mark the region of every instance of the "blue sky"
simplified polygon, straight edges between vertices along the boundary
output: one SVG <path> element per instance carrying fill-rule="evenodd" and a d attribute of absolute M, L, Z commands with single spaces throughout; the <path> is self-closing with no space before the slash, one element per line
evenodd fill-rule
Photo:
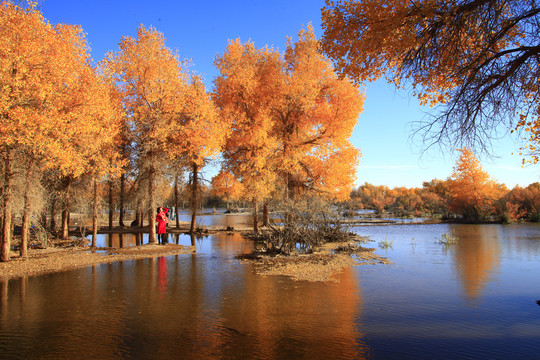
<path fill-rule="evenodd" d="M 215 56 L 223 53 L 229 39 L 240 38 L 241 42 L 253 41 L 256 47 L 272 46 L 284 52 L 287 36 L 296 40 L 299 29 L 311 22 L 318 37 L 322 35 L 320 10 L 324 5 L 324 0 L 283 0 L 261 1 L 246 0 L 210 1 L 156 0 L 152 1 L 124 0 L 40 0 L 39 5 L 44 15 L 52 24 L 65 23 L 80 25 L 86 33 L 95 62 L 101 60 L 107 51 L 117 51 L 121 36 L 134 36 L 138 25 L 152 26 L 165 35 L 167 47 L 178 51 L 181 58 L 192 60 L 191 70 L 204 76 L 209 91 L 217 72 L 213 64 Z M 383 80 L 366 84 L 366 101 L 351 140 L 354 146 L 362 150 L 362 155 L 357 175 L 357 184 L 368 182 L 376 185 L 420 187 L 423 181 L 429 181 L 435 178 L 446 179 L 451 173 L 458 155 L 447 150 L 433 149 L 422 155 L 420 146 L 410 141 L 410 122 L 421 120 L 430 109 L 420 107 L 417 101 L 404 90 L 398 91 Z M 515 138 L 506 137 L 494 147 L 494 158 L 480 158 L 484 169 L 496 180 L 504 183 L 511 188 L 517 184 L 523 186 L 540 180 L 540 165 L 521 168 L 521 157 L 517 156 L 519 144 Z M 206 176 L 212 176 L 211 170 Z"/>

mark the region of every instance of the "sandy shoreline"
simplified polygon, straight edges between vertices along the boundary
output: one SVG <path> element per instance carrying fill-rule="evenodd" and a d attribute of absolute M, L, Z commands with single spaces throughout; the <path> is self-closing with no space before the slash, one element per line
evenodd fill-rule
<path fill-rule="evenodd" d="M 28 249 L 28 258 L 24 259 L 19 257 L 18 252 L 11 251 L 11 262 L 0 262 L 0 281 L 18 278 L 41 275 L 56 272 L 67 271 L 99 264 L 154 257 L 196 253 L 196 247 L 172 244 L 160 245 L 143 244 L 124 248 L 104 248 L 92 253 L 90 246 L 51 247 L 44 249 Z M 384 263 L 388 260 L 373 253 L 374 249 L 357 248 L 354 252 L 354 259 L 352 254 L 338 253 L 334 252 L 333 248 L 348 243 L 329 243 L 315 253 L 304 255 L 282 256 L 265 256 L 261 258 L 241 261 L 251 262 L 254 266 L 256 272 L 263 276 L 274 275 L 287 276 L 294 280 L 317 281 L 333 281 L 333 275 L 340 272 L 346 267 L 368 263 Z M 250 228 L 243 226 L 236 226 L 234 230 L 216 226 L 204 228 L 204 233 L 230 232 L 239 233 L 248 232 Z M 185 228 L 170 228 L 169 233 L 185 233 Z M 144 229 L 122 229 L 116 228 L 114 232 L 131 232 Z M 101 229 L 101 233 L 108 233 L 106 229 Z"/>
<path fill-rule="evenodd" d="M 91 266 L 96 264 L 109 263 L 121 261 L 181 254 L 192 254 L 196 252 L 195 247 L 172 244 L 162 245 L 147 245 L 137 246 L 119 249 L 109 249 L 101 251 L 92 252 L 89 247 L 73 247 L 67 248 L 29 249 L 28 259 L 13 256 L 10 262 L 0 262 L 0 280 L 40 275 L 55 272 L 66 271 Z"/>

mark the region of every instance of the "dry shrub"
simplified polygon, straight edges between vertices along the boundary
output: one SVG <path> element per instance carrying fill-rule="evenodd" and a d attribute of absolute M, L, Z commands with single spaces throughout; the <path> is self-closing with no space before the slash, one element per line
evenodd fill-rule
<path fill-rule="evenodd" d="M 294 252 L 307 253 L 311 253 L 318 247 L 329 242 L 343 242 L 349 239 L 349 229 L 344 224 L 339 211 L 335 206 L 320 199 L 309 199 L 303 202 L 285 204 L 280 207 L 281 222 L 270 224 L 268 230 L 260 234 L 255 234 L 251 236 L 255 240 L 256 246 L 256 251 L 260 252 L 281 254 L 290 254 Z"/>

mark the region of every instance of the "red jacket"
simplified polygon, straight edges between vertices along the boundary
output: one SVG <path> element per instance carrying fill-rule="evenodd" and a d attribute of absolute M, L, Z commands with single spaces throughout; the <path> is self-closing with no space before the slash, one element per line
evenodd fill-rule
<path fill-rule="evenodd" d="M 158 234 L 162 234 L 166 233 L 166 226 L 168 222 L 168 220 L 166 214 L 168 213 L 168 209 L 167 208 L 163 208 L 163 209 L 164 210 L 157 214 L 156 219 L 156 220 L 158 223 Z"/>

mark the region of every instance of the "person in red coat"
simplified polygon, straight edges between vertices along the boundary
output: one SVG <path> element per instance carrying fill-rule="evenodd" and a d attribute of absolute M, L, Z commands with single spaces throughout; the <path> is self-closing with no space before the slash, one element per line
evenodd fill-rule
<path fill-rule="evenodd" d="M 168 209 L 169 208 L 163 207 L 158 207 L 157 212 L 156 220 L 158 223 L 158 232 L 157 230 L 158 238 L 158 243 L 160 244 L 164 244 L 168 243 L 168 238 L 166 230 L 166 228 L 168 221 L 167 217 Z"/>

